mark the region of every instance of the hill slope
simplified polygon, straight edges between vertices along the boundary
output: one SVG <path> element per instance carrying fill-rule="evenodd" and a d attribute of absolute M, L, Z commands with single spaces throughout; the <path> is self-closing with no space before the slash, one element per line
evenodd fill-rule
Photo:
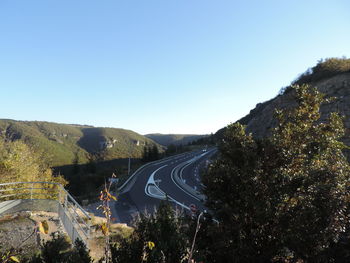
<path fill-rule="evenodd" d="M 177 145 L 181 145 L 179 144 L 185 145 L 191 142 L 207 136 L 208 135 L 204 135 L 184 134 L 161 134 L 157 133 L 155 134 L 149 134 L 145 135 L 146 137 L 151 139 L 156 142 L 164 146 L 168 146 L 172 144 Z"/>
<path fill-rule="evenodd" d="M 330 112 L 338 112 L 344 116 L 344 122 L 346 129 L 346 135 L 344 139 L 345 143 L 350 144 L 350 135 L 349 131 L 350 127 L 350 73 L 345 73 L 327 79 L 321 80 L 316 83 L 312 83 L 312 86 L 316 87 L 322 93 L 326 94 L 326 97 L 335 97 L 335 100 L 327 104 L 321 105 L 321 121 L 322 121 L 328 118 Z M 275 98 L 262 106 L 260 104 L 255 110 L 258 112 L 253 116 L 247 120 L 247 131 L 252 132 L 255 136 L 262 137 L 268 135 L 271 128 L 275 126 L 276 122 L 274 115 L 274 110 L 277 108 L 289 108 L 295 105 L 294 93 L 293 89 Z"/>
<path fill-rule="evenodd" d="M 71 164 L 76 161 L 79 163 L 87 163 L 90 155 L 97 155 L 104 160 L 109 160 L 130 157 L 137 158 L 141 157 L 144 145 L 148 144 L 151 145 L 157 144 L 150 139 L 129 130 L 113 128 L 97 128 L 90 126 L 50 123 L 52 122 L 26 121 L 20 121 L 0 119 L 0 137 L 7 140 L 21 140 L 32 147 L 36 150 L 44 152 L 51 166 L 58 166 Z"/>
<path fill-rule="evenodd" d="M 348 145 L 350 145 L 350 59 L 338 59 L 332 58 L 324 61 L 320 61 L 317 65 L 300 75 L 298 79 L 292 82 L 292 84 L 308 84 L 316 88 L 328 97 L 335 97 L 335 100 L 327 104 L 321 105 L 321 121 L 326 120 L 330 112 L 338 112 L 344 116 L 344 122 L 346 129 L 346 134 L 343 141 Z M 238 122 L 247 125 L 247 131 L 252 133 L 255 137 L 264 137 L 269 135 L 271 128 L 275 127 L 276 123 L 274 116 L 275 109 L 280 109 L 289 108 L 296 105 L 293 89 L 289 86 L 284 89 L 278 96 L 268 101 L 257 104 L 255 108 L 246 116 L 240 119 Z M 217 138 L 221 138 L 224 131 L 223 128 L 216 133 Z"/>

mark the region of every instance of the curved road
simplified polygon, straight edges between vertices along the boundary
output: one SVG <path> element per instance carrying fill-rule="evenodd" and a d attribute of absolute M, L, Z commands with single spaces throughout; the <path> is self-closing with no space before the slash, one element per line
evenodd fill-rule
<path fill-rule="evenodd" d="M 161 201 L 167 198 L 176 207 L 183 209 L 189 209 L 190 204 L 194 204 L 200 210 L 204 210 L 203 201 L 205 197 L 200 192 L 202 186 L 199 179 L 200 170 L 205 166 L 212 155 L 216 152 L 216 148 L 212 148 L 207 150 L 201 150 L 182 154 L 174 156 L 154 162 L 145 165 L 133 174 L 131 179 L 122 187 L 118 202 L 114 202 L 117 221 L 123 223 L 130 223 L 134 214 L 145 211 L 152 213 Z"/>

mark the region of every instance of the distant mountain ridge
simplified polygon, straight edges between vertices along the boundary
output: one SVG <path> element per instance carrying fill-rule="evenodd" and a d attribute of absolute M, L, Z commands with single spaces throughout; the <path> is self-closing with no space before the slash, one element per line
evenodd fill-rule
<path fill-rule="evenodd" d="M 136 158 L 142 157 L 143 149 L 145 145 L 155 145 L 160 146 L 150 139 L 133 131 L 124 129 L 114 128 L 102 128 L 85 125 L 65 124 L 37 121 L 19 121 L 7 119 L 0 119 L 0 138 L 7 140 L 21 140 L 36 150 L 44 153 L 48 160 L 51 166 L 57 166 L 73 164 L 74 162 L 81 163 L 87 163 L 91 155 L 95 155 L 104 160 L 108 160 L 131 157 Z"/>
<path fill-rule="evenodd" d="M 208 136 L 209 135 L 205 135 L 185 134 L 165 134 L 155 133 L 153 134 L 148 134 L 144 136 L 148 138 L 149 138 L 161 145 L 166 146 L 168 146 L 172 144 L 175 145 L 185 145 L 189 143 Z"/>

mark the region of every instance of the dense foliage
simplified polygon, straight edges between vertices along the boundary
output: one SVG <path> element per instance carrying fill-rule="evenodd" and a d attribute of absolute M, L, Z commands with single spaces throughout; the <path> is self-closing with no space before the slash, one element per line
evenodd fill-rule
<path fill-rule="evenodd" d="M 5 142 L 0 139 L 0 183 L 25 182 L 50 182 L 59 183 L 64 186 L 68 183 L 62 176 L 53 174 L 52 170 L 45 161 L 42 153 L 35 152 L 25 144 L 19 141 L 11 142 Z M 25 190 L 29 186 L 26 184 L 16 184 L 16 188 L 23 189 L 19 192 L 10 185 L 0 186 L 1 193 L 0 196 L 0 201 L 2 201 L 13 198 L 12 194 L 16 194 L 16 198 L 29 198 L 31 193 L 29 190 Z M 50 191 L 58 187 L 54 184 L 46 184 L 41 186 L 47 189 L 35 189 L 35 198 L 46 198 L 50 199 L 55 197 Z"/>
<path fill-rule="evenodd" d="M 0 140 L 0 183 L 17 182 L 46 181 L 51 182 L 58 182 L 64 185 L 67 183 L 61 176 L 54 176 L 51 169 L 48 164 L 43 157 L 43 153 L 39 153 L 34 151 L 21 141 L 7 142 Z"/>
<path fill-rule="evenodd" d="M 133 233 L 130 238 L 112 246 L 112 254 L 113 262 L 155 262 L 175 263 L 184 262 L 186 255 L 187 257 L 188 240 L 185 229 L 185 225 L 182 218 L 175 213 L 170 205 L 166 203 L 161 203 L 158 208 L 157 212 L 153 215 L 141 215 L 137 222 Z"/>
<path fill-rule="evenodd" d="M 93 261 L 90 256 L 84 243 L 80 240 L 76 240 L 74 248 L 71 243 L 67 241 L 64 236 L 55 236 L 54 234 L 52 240 L 48 241 L 41 246 L 41 250 L 39 254 L 34 256 L 30 259 L 24 260 L 24 262 L 29 263 L 92 263 Z"/>
<path fill-rule="evenodd" d="M 320 114 L 319 110 L 321 103 L 326 102 L 323 95 L 307 86 L 295 86 L 294 90 L 298 106 L 291 110 L 277 111 L 279 124 L 273 131 L 272 137 L 261 140 L 254 139 L 251 135 L 245 133 L 245 127 L 237 123 L 228 126 L 223 140 L 220 146 L 220 156 L 202 180 L 206 186 L 205 193 L 208 197 L 207 204 L 219 222 L 219 226 L 213 226 L 215 235 L 220 237 L 211 253 L 217 256 L 215 262 L 247 262 L 313 260 L 330 257 L 329 249 L 338 245 L 348 230 L 349 214 L 349 187 L 350 173 L 349 165 L 341 150 L 346 146 L 338 140 L 344 135 L 342 119 L 335 113 L 331 114 L 327 123 L 319 123 Z"/>
<path fill-rule="evenodd" d="M 155 145 L 151 146 L 153 147 L 149 146 L 144 146 L 143 154 L 142 159 L 142 161 L 146 162 L 155 161 L 159 159 L 160 158 L 160 154 L 157 146 Z"/>

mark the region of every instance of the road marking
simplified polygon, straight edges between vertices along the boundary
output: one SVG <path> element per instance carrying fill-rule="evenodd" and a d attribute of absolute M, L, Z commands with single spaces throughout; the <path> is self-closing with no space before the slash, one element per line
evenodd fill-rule
<path fill-rule="evenodd" d="M 153 165 L 157 165 L 162 164 L 167 162 L 169 163 L 160 167 L 152 173 L 147 182 L 145 186 L 145 194 L 150 197 L 163 200 L 167 198 L 171 201 L 184 208 L 190 211 L 190 208 L 182 203 L 181 203 L 172 197 L 166 194 L 156 183 L 157 180 L 154 180 L 154 175 L 161 169 L 171 164 L 178 163 L 176 162 L 181 161 L 181 157 L 186 156 L 182 153 L 174 158 L 170 157 L 162 161 L 154 162 Z M 175 185 L 187 194 L 197 200 L 202 201 L 192 194 L 186 191 L 180 186 L 176 183 L 173 176 L 174 176 L 175 169 L 179 169 L 181 166 L 180 173 L 181 178 L 182 176 L 182 171 L 188 166 L 194 162 L 198 160 L 207 154 L 208 154 L 212 151 L 208 151 L 200 154 L 193 154 L 187 155 L 193 158 L 181 163 L 174 168 L 171 172 L 171 178 Z M 182 159 L 187 159 L 186 157 Z"/>
<path fill-rule="evenodd" d="M 177 170 L 180 170 L 180 174 L 179 176 L 180 180 L 184 180 L 182 174 L 184 169 L 190 165 L 203 157 L 208 154 L 212 152 L 212 149 L 211 151 L 207 151 L 203 153 L 197 155 L 193 154 L 194 157 L 191 159 L 181 163 L 174 168 L 173 169 L 171 172 L 171 178 L 174 184 L 184 192 L 193 198 L 199 201 L 202 201 L 198 197 L 191 193 L 186 190 L 179 185 L 176 181 L 174 177 Z M 193 188 L 190 186 L 189 186 L 189 187 Z M 195 191 L 197 190 L 195 189 L 194 189 Z"/>
<path fill-rule="evenodd" d="M 145 194 L 151 197 L 157 198 L 161 198 L 164 197 L 165 199 L 165 194 L 157 185 L 155 181 L 154 176 L 157 172 L 167 166 L 169 165 L 164 165 L 154 171 L 150 176 L 145 186 Z M 154 187 L 155 190 L 158 191 L 158 194 L 152 193 L 150 191 L 149 187 Z"/>
<path fill-rule="evenodd" d="M 156 166 L 165 163 L 169 161 L 180 157 L 185 155 L 187 153 L 184 153 L 168 157 L 145 164 L 137 169 L 132 175 L 130 175 L 128 179 L 119 187 L 118 186 L 118 190 L 120 193 L 129 191 L 133 186 L 134 181 L 134 177 L 137 177 L 137 174 L 143 170 L 145 168 L 149 166 Z M 129 190 L 124 191 L 126 190 L 123 188 L 127 188 L 127 190 L 129 186 Z"/>
<path fill-rule="evenodd" d="M 164 200 L 168 197 L 169 200 L 172 201 L 178 205 L 188 210 L 190 210 L 190 208 L 176 200 L 172 197 L 163 192 L 156 183 L 157 180 L 154 179 L 154 175 L 161 169 L 169 165 L 164 165 L 153 172 L 150 176 L 145 186 L 145 193 L 146 195 L 157 199 Z M 152 187 L 151 189 L 155 191 L 154 193 L 150 192 L 150 187 Z"/>
<path fill-rule="evenodd" d="M 199 201 L 200 201 L 202 200 L 198 198 L 181 187 L 176 181 L 174 177 L 175 171 L 176 168 L 177 170 L 179 166 L 180 168 L 183 163 L 179 165 L 174 168 L 171 172 L 171 178 L 175 185 L 184 192 L 188 195 L 195 199 Z M 186 163 L 185 161 L 184 163 Z M 187 167 L 187 164 L 186 165 Z"/>

